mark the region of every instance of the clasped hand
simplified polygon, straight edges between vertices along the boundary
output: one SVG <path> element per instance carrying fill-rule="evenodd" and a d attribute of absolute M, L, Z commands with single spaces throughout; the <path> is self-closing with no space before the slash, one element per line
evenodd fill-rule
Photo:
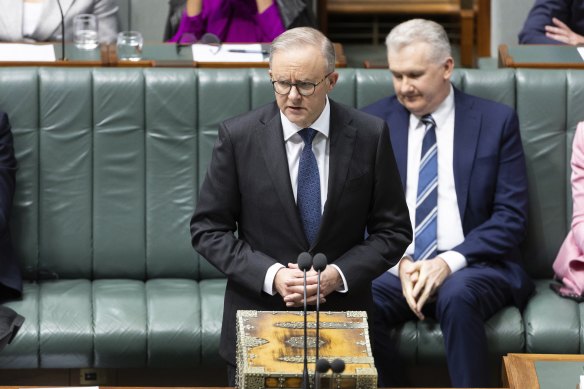
<path fill-rule="evenodd" d="M 288 267 L 280 269 L 276 274 L 274 281 L 274 286 L 276 290 L 282 297 L 287 307 L 299 307 L 304 305 L 304 274 L 295 263 L 289 263 Z M 321 279 L 320 296 L 317 296 L 317 290 L 318 274 L 312 267 L 307 273 L 306 282 L 307 286 L 306 301 L 308 305 L 315 305 L 318 297 L 321 304 L 326 302 L 326 296 L 338 289 L 342 280 L 337 270 L 331 266 L 327 266 L 321 273 Z"/>
<path fill-rule="evenodd" d="M 402 292 L 410 308 L 420 320 L 426 319 L 422 312 L 423 307 L 435 294 L 444 281 L 450 274 L 450 269 L 446 262 L 440 257 L 415 262 L 405 256 L 401 261 L 399 267 L 399 275 L 402 286 Z"/>

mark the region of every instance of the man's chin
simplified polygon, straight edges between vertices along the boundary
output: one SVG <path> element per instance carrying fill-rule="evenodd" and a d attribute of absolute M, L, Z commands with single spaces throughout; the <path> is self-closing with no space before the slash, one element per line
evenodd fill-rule
<path fill-rule="evenodd" d="M 413 114 L 417 116 L 422 116 L 425 112 L 426 108 L 425 106 L 418 103 L 414 103 L 406 101 L 405 101 L 401 104 L 412 114 Z"/>
<path fill-rule="evenodd" d="M 301 114 L 296 114 L 293 112 L 288 111 L 286 115 L 285 115 L 289 121 L 303 128 L 304 128 L 307 121 L 305 116 Z"/>

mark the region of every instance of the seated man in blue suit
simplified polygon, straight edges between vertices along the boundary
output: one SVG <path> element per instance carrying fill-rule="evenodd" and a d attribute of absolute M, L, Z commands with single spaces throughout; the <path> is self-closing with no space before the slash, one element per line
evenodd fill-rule
<path fill-rule="evenodd" d="M 402 372 L 395 348 L 389 336 L 389 330 L 408 320 L 431 317 L 439 321 L 443 333 L 450 378 L 454 387 L 484 387 L 490 385 L 487 364 L 487 343 L 484 322 L 507 304 L 523 306 L 533 289 L 532 283 L 520 265 L 519 245 L 526 234 L 526 216 L 528 203 L 526 169 L 516 113 L 508 106 L 465 94 L 454 87 L 450 81 L 454 66 L 448 36 L 440 25 L 431 21 L 416 19 L 397 25 L 387 36 L 388 60 L 396 96 L 384 98 L 363 110 L 384 119 L 389 125 L 390 136 L 414 230 L 414 240 L 398 264 L 374 281 L 372 288 L 377 312 L 373 327 L 374 351 L 380 386 L 400 386 L 407 383 L 398 381 Z"/>
<path fill-rule="evenodd" d="M 584 2 L 577 0 L 536 0 L 526 19 L 523 27 L 519 35 L 519 44 L 556 44 L 579 45 L 584 44 Z"/>

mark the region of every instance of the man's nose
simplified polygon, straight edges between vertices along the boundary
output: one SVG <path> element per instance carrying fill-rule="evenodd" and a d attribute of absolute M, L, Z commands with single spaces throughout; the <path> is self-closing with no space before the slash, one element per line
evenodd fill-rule
<path fill-rule="evenodd" d="M 403 77 L 401 80 L 400 85 L 400 89 L 402 93 L 408 92 L 412 90 L 412 83 L 410 79 L 406 77 Z"/>
<path fill-rule="evenodd" d="M 293 100 L 296 100 L 302 97 L 302 96 L 299 92 L 296 85 L 291 85 L 290 87 L 290 91 L 288 95 L 289 98 Z"/>

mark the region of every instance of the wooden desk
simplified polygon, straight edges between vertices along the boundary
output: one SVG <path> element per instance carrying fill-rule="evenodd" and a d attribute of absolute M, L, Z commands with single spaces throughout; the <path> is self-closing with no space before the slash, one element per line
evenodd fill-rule
<path fill-rule="evenodd" d="M 561 45 L 511 45 L 501 44 L 498 49 L 499 67 L 521 68 L 558 69 L 574 68 L 579 69 L 584 69 L 584 61 L 578 52 L 577 48 L 573 46 Z"/>
<path fill-rule="evenodd" d="M 537 362 L 576 362 L 580 365 L 584 366 L 584 355 L 578 354 L 515 354 L 513 353 L 503 357 L 503 368 L 502 377 L 503 385 L 512 389 L 528 388 L 533 389 L 546 389 L 546 387 L 541 387 L 537 372 Z M 579 381 L 579 375 L 572 376 L 570 373 L 563 377 L 569 382 L 555 383 L 562 388 L 575 389 Z M 579 374 L 583 371 L 580 369 Z"/>
<path fill-rule="evenodd" d="M 143 60 L 134 62 L 124 61 L 118 61 L 116 46 L 110 44 L 108 59 L 109 66 L 142 66 L 165 67 L 188 67 L 211 68 L 246 68 L 255 67 L 268 68 L 269 64 L 266 57 L 266 61 L 260 62 L 193 62 L 192 50 L 190 46 L 182 46 L 177 52 L 177 46 L 173 43 L 149 43 L 144 45 L 143 52 Z M 347 63 L 343 48 L 340 43 L 334 43 L 336 55 L 336 67 L 346 67 Z M 261 49 L 269 50 L 269 44 L 263 44 Z"/>
<path fill-rule="evenodd" d="M 145 43 L 143 50 L 143 59 L 139 61 L 118 61 L 116 44 L 102 45 L 96 50 L 79 50 L 72 44 L 65 44 L 65 60 L 60 60 L 62 51 L 60 43 L 53 43 L 57 60 L 53 62 L 13 61 L 0 61 L 0 66 L 55 66 L 78 67 L 190 67 L 213 68 L 246 68 L 255 67 L 268 68 L 269 64 L 267 60 L 263 62 L 194 62 L 190 45 L 181 47 L 178 53 L 175 43 Z M 334 43 L 336 55 L 336 68 L 346 67 L 347 63 L 343 48 L 340 43 Z M 269 43 L 263 48 L 269 51 Z"/>

